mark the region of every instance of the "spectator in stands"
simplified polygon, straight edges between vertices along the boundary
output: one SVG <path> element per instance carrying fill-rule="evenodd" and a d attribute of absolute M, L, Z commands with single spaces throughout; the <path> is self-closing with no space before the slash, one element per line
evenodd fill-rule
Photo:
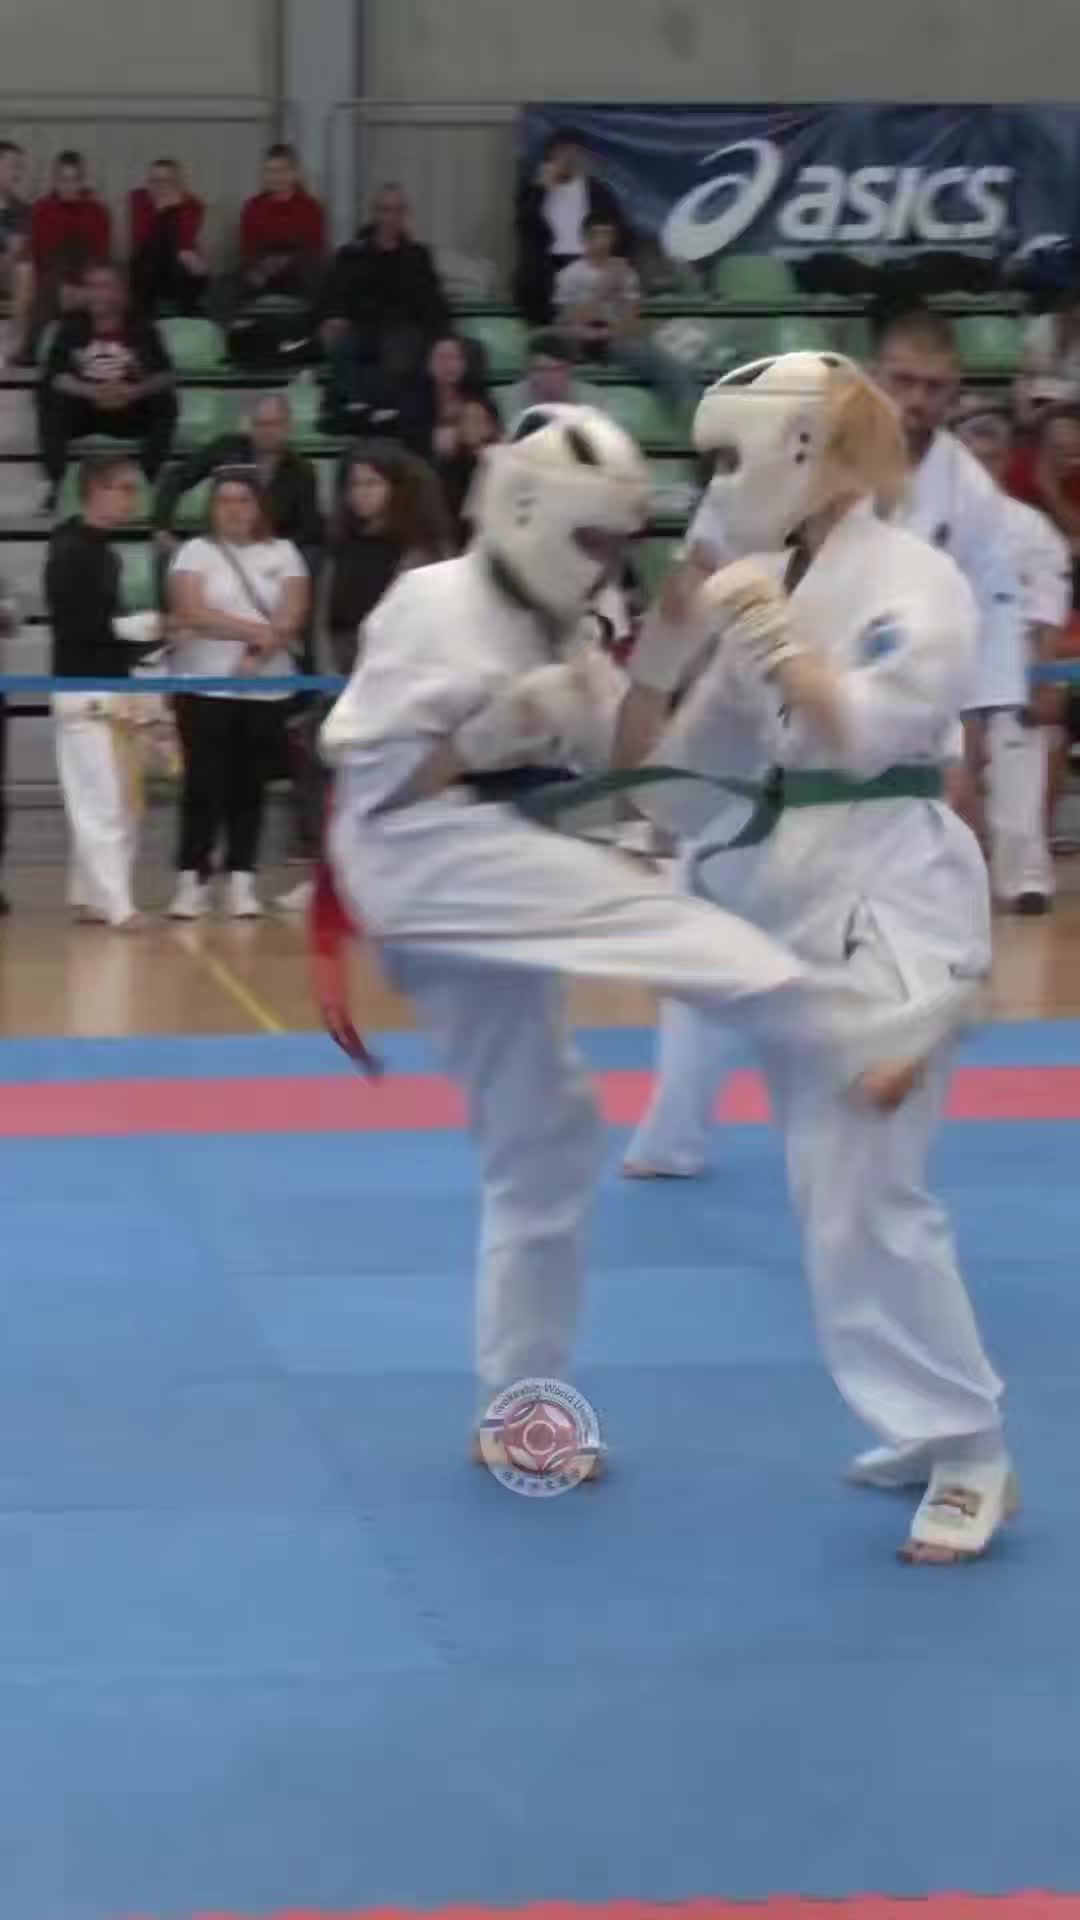
<path fill-rule="evenodd" d="M 3 140 L 0 144 L 0 295 L 11 304 L 5 349 L 0 359 L 13 363 L 23 356 L 29 337 L 34 295 L 35 275 L 29 247 L 30 209 L 22 194 L 26 168 L 24 150 L 16 143 Z"/>
<path fill-rule="evenodd" d="M 578 379 L 575 372 L 577 356 L 575 347 L 565 334 L 553 329 L 545 329 L 533 335 L 530 341 L 526 378 L 499 393 L 500 408 L 504 422 L 508 425 L 521 413 L 531 406 L 571 404 L 603 407 L 603 396 L 596 387 Z"/>
<path fill-rule="evenodd" d="M 198 919 L 208 911 L 210 874 L 219 835 L 224 833 L 228 913 L 235 918 L 256 918 L 263 912 L 254 884 L 267 784 L 282 756 L 282 706 L 289 694 L 259 691 L 259 677 L 290 676 L 311 603 L 307 566 L 293 543 L 274 537 L 265 499 L 250 469 L 224 469 L 213 480 L 206 535 L 186 543 L 175 557 L 169 577 L 169 598 L 175 626 L 174 657 L 177 672 L 197 676 L 238 676 L 251 681 L 251 693 L 196 693 L 179 697 L 175 706 L 184 759 L 179 850 L 179 886 L 170 911 L 176 919 Z"/>
<path fill-rule="evenodd" d="M 1022 364 L 1017 386 L 1018 414 L 1026 422 L 1038 408 L 1037 395 L 1032 389 L 1047 381 L 1060 383 L 1061 388 L 1074 390 L 1059 393 L 1057 397 L 1065 400 L 1080 396 L 1080 287 L 1064 295 L 1056 310 L 1041 314 L 1030 320 L 1026 329 Z"/>
<path fill-rule="evenodd" d="M 340 475 L 338 505 L 329 536 L 325 602 L 325 624 L 335 672 L 350 674 L 355 664 L 364 621 L 400 572 L 450 556 L 454 550 L 453 535 L 438 479 L 423 461 L 393 442 L 358 443 L 347 455 Z"/>
<path fill-rule="evenodd" d="M 545 144 L 538 167 L 519 189 L 515 213 L 516 257 L 513 284 L 515 302 L 533 327 L 550 324 L 554 289 L 557 272 L 582 256 L 585 249 L 584 224 L 591 217 L 600 217 L 616 228 L 619 253 L 632 252 L 632 237 L 615 192 L 591 174 L 577 133 L 567 128 L 554 133 Z"/>
<path fill-rule="evenodd" d="M 373 203 L 371 221 L 335 256 L 324 292 L 322 338 L 330 363 L 332 405 L 340 409 L 362 397 L 372 375 L 398 382 L 417 376 L 433 343 L 450 331 L 450 308 L 429 249 L 411 235 L 409 202 L 400 186 L 390 183 L 380 188 Z"/>
<path fill-rule="evenodd" d="M 88 457 L 79 473 L 81 512 L 51 534 L 45 572 L 45 599 L 52 630 L 52 674 L 60 679 L 127 678 L 140 650 L 156 644 L 162 624 L 158 614 L 124 615 L 121 610 L 121 566 L 113 543 L 138 512 L 139 476 L 136 465 L 124 454 Z M 71 840 L 70 905 L 77 918 L 131 932 L 139 925 L 132 892 L 136 826 L 114 696 L 72 692 L 54 700 L 58 770 Z"/>
<path fill-rule="evenodd" d="M 6 777 L 8 718 L 6 698 L 0 698 L 0 863 L 2 863 L 6 849 L 8 818 L 6 795 Z M 14 636 L 19 631 L 20 613 L 17 597 L 4 579 L 0 576 L 0 639 L 5 640 Z M 0 888 L 0 917 L 6 917 L 10 911 L 10 903 L 5 892 Z"/>
<path fill-rule="evenodd" d="M 461 412 L 449 438 L 444 441 L 445 450 L 434 461 L 435 470 L 442 484 L 446 504 L 456 530 L 459 547 L 467 544 L 472 532 L 467 506 L 470 490 L 483 452 L 502 438 L 502 420 L 496 403 L 486 391 L 465 389 L 463 393 Z"/>
<path fill-rule="evenodd" d="M 177 505 L 182 496 L 223 468 L 253 468 L 265 502 L 272 533 L 281 539 L 290 541 L 309 557 L 322 543 L 322 527 L 316 475 L 312 463 L 291 449 L 292 413 L 286 392 L 276 391 L 257 398 L 247 414 L 243 429 L 216 438 L 166 470 L 158 486 L 152 518 L 159 544 L 171 550 L 175 543 L 172 528 Z"/>
<path fill-rule="evenodd" d="M 265 155 L 263 191 L 247 201 L 242 212 L 240 236 L 243 267 L 234 297 L 237 304 L 271 294 L 309 302 L 317 290 L 326 244 L 325 216 L 322 205 L 303 185 L 296 149 L 286 143 L 272 145 Z"/>
<path fill-rule="evenodd" d="M 447 335 L 434 343 L 428 355 L 425 372 L 402 397 L 401 418 L 401 438 L 425 459 L 440 459 L 454 450 L 466 392 L 471 384 L 467 344 L 455 336 Z"/>
<path fill-rule="evenodd" d="M 1038 418 L 1031 441 L 1014 448 L 1006 473 L 1006 487 L 1010 494 L 1047 514 L 1067 540 L 1073 555 L 1075 583 L 1080 587 L 1080 404 L 1052 407 Z"/>
<path fill-rule="evenodd" d="M 207 289 L 208 267 L 199 247 L 205 205 L 189 189 L 178 161 L 164 157 L 151 164 L 146 184 L 133 190 L 129 203 L 130 235 L 130 281 L 133 301 L 137 309 L 150 317 L 164 307 L 188 316 L 200 312 Z"/>
<path fill-rule="evenodd" d="M 636 378 L 659 387 L 672 411 L 687 417 L 699 398 L 699 383 L 686 366 L 654 342 L 643 327 L 640 305 L 640 280 L 629 260 L 619 250 L 619 230 L 614 220 L 593 213 L 583 222 L 584 246 L 582 256 L 562 268 L 555 279 L 554 300 L 561 328 L 575 341 L 584 360 L 622 363 Z"/>
<path fill-rule="evenodd" d="M 66 467 L 70 442 L 83 436 L 100 434 L 139 442 L 141 463 L 152 480 L 168 456 L 177 416 L 173 369 L 159 333 L 154 324 L 131 315 L 124 277 L 114 266 L 94 267 L 85 277 L 86 310 L 69 315 L 58 328 L 43 373 L 39 396 L 43 462 L 53 491 L 59 487 Z"/>
<path fill-rule="evenodd" d="M 94 194 L 88 184 L 85 161 L 79 152 L 67 149 L 58 155 L 53 166 L 51 192 L 35 201 L 31 215 L 30 246 L 37 283 L 35 325 L 37 329 L 74 304 L 71 291 L 81 285 L 89 267 L 108 262 L 111 244 L 111 217 L 107 205 Z"/>

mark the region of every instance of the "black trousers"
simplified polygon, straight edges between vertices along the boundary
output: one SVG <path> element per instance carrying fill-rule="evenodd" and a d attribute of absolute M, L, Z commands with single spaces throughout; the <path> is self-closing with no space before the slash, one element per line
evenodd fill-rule
<path fill-rule="evenodd" d="M 284 707 L 282 702 L 198 694 L 179 696 L 174 704 L 185 764 L 180 809 L 180 834 L 177 863 L 179 870 L 209 878 L 218 841 L 224 834 L 224 865 L 228 872 L 254 872 L 265 811 L 266 788 L 280 766 Z"/>
<path fill-rule="evenodd" d="M 8 712 L 5 698 L 0 697 L 0 864 L 6 851 L 8 816 L 6 793 L 6 768 L 7 752 Z"/>
<path fill-rule="evenodd" d="M 169 390 L 149 396 L 124 409 L 108 411 L 96 408 L 89 400 L 40 388 L 39 393 L 39 423 L 41 439 L 42 463 L 52 484 L 57 487 L 64 478 L 71 441 L 98 434 L 140 442 L 140 462 L 150 480 L 155 478 L 169 453 L 177 418 L 177 401 Z"/>
<path fill-rule="evenodd" d="M 129 264 L 129 277 L 133 303 L 144 315 L 153 316 L 163 308 L 171 308 L 181 315 L 193 316 L 201 313 L 206 297 L 208 282 L 205 274 L 192 273 L 171 250 L 151 242 L 132 254 Z"/>

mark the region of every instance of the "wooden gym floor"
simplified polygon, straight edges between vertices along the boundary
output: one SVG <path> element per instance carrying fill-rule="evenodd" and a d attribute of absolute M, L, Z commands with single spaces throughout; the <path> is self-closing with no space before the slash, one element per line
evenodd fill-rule
<path fill-rule="evenodd" d="M 8 1036 L 127 1036 L 310 1031 L 318 1025 L 308 988 L 302 923 L 271 915 L 259 923 L 204 922 L 188 928 L 151 914 L 143 932 L 128 936 L 70 924 L 64 905 L 60 869 L 28 867 L 5 876 L 14 913 L 0 924 L 0 1034 Z M 1039 920 L 996 919 L 992 1013 L 1001 1020 L 1080 1018 L 1080 857 L 1059 861 L 1059 899 L 1053 916 Z M 573 987 L 573 1016 L 583 1026 L 637 1026 L 652 1022 L 652 1000 L 642 991 L 604 984 Z M 383 985 L 374 969 L 359 955 L 354 963 L 356 1004 L 363 1027 L 374 1032 L 411 1026 L 410 1009 Z M 266 901 L 298 883 L 299 868 L 264 873 L 259 884 Z M 151 909 L 167 901 L 171 876 L 149 874 L 142 891 Z"/>

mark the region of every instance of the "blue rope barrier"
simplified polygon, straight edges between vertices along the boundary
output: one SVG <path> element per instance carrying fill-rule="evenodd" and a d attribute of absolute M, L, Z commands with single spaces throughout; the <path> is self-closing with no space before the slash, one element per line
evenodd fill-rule
<path fill-rule="evenodd" d="M 339 694 L 347 684 L 344 678 L 336 676 L 302 675 L 278 676 L 143 676 L 127 679 L 99 677 L 62 678 L 46 675 L 24 675 L 2 674 L 0 678 L 0 694 L 61 693 L 185 694 L 198 693 L 273 693 L 290 695 L 309 692 Z"/>
<path fill-rule="evenodd" d="M 63 693 L 107 693 L 172 695 L 199 693 L 234 694 L 271 693 L 289 695 L 305 693 L 340 694 L 348 682 L 343 677 L 330 675 L 252 676 L 142 676 L 135 678 L 60 678 L 48 675 L 0 674 L 0 695 Z M 1040 664 L 1029 669 L 1029 682 L 1044 684 L 1080 685 L 1080 658 Z"/>

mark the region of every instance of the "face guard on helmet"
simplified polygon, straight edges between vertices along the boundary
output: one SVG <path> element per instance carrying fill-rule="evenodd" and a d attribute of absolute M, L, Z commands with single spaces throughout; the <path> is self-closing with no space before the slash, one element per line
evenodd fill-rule
<path fill-rule="evenodd" d="M 722 378 L 705 392 L 694 418 L 696 449 L 714 463 L 709 498 L 721 514 L 728 542 L 740 554 L 780 549 L 801 524 L 844 491 L 886 493 L 896 486 L 902 469 L 902 448 L 895 409 L 852 362 L 832 354 L 792 353 L 754 362 Z"/>
<path fill-rule="evenodd" d="M 581 614 L 615 571 L 624 542 L 643 528 L 648 516 L 649 486 L 647 466 L 635 442 L 619 427 L 593 408 L 554 404 L 530 409 L 515 423 L 509 440 L 489 450 L 470 507 L 480 546 L 504 567 L 517 589 L 532 606 L 560 620 L 571 621 Z"/>

